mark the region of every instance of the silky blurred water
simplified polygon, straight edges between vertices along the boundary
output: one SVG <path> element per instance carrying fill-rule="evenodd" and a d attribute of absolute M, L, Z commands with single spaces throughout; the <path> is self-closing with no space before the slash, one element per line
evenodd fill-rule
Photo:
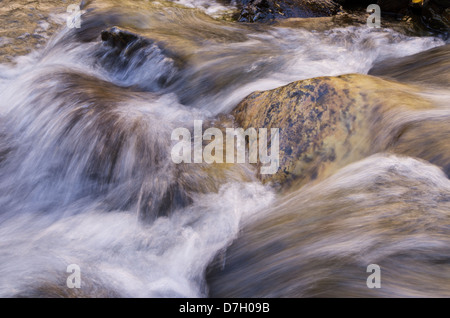
<path fill-rule="evenodd" d="M 243 225 L 263 217 L 276 208 L 275 201 L 281 200 L 270 187 L 257 182 L 251 167 L 244 166 L 219 180 L 212 176 L 208 178 L 200 168 L 180 167 L 172 163 L 170 132 L 177 127 L 192 127 L 194 120 L 209 120 L 222 113 L 229 113 L 239 101 L 253 91 L 275 88 L 293 81 L 319 76 L 368 72 L 373 65 L 386 58 L 406 56 L 444 44 L 441 39 L 430 37 L 409 37 L 388 29 L 370 29 L 366 27 L 339 27 L 323 32 L 268 26 L 252 26 L 213 19 L 231 7 L 203 1 L 175 1 L 178 5 L 150 2 L 140 10 L 112 1 L 96 1 L 87 5 L 81 29 L 68 29 L 65 25 L 66 13 L 52 19 L 60 23 L 59 28 L 44 47 L 24 56 L 17 56 L 14 64 L 0 64 L 0 291 L 1 297 L 60 295 L 143 297 L 205 297 L 210 292 L 204 278 L 207 266 L 234 241 Z M 143 45 L 135 49 L 119 50 L 101 39 L 101 32 L 115 26 L 140 35 Z M 68 291 L 65 285 L 67 264 L 79 264 L 82 272 L 82 287 L 80 291 Z M 318 188 L 309 191 L 332 191 L 367 179 L 366 174 L 355 174 L 344 183 L 338 178 L 328 182 L 328 190 Z M 448 190 L 448 180 L 430 167 L 436 177 Z M 358 245 L 363 239 L 355 235 L 347 247 Z M 322 240 L 335 240 L 324 232 Z M 373 166 L 370 175 L 377 173 Z"/>

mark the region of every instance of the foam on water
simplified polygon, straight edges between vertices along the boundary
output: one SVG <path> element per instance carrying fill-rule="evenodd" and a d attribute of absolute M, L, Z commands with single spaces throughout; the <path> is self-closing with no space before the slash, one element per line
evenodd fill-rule
<path fill-rule="evenodd" d="M 230 1 L 230 5 L 225 6 L 213 0 L 169 0 L 171 1 L 180 4 L 189 8 L 195 8 L 203 11 L 207 14 L 213 17 L 221 17 L 225 13 L 229 12 L 234 9 L 236 9 L 235 1 Z"/>
<path fill-rule="evenodd" d="M 0 230 L 1 243 L 0 248 L 0 296 L 4 297 L 29 292 L 43 281 L 65 289 L 65 271 L 68 264 L 76 264 L 80 266 L 86 289 L 94 282 L 101 282 L 102 287 L 121 296 L 132 297 L 198 297 L 206 295 L 203 277 L 203 272 L 216 253 L 227 246 L 238 233 L 240 220 L 266 206 L 273 200 L 273 194 L 270 189 L 254 183 L 247 184 L 225 184 L 217 194 L 200 195 L 189 208 L 179 210 L 169 217 L 159 219 L 149 226 L 144 226 L 138 221 L 135 211 L 121 211 L 105 213 L 97 207 L 95 202 L 81 203 L 55 209 L 54 213 L 45 215 L 20 215 L 3 220 Z"/>
<path fill-rule="evenodd" d="M 239 87 L 219 101 L 213 102 L 219 105 L 216 111 L 227 112 L 246 96 L 252 92 L 272 89 L 299 80 L 323 76 L 336 76 L 351 73 L 367 74 L 370 69 L 379 61 L 392 57 L 401 57 L 411 55 L 446 43 L 442 40 L 434 37 L 422 38 L 405 36 L 389 29 L 376 30 L 365 27 L 346 27 L 323 32 L 315 32 L 299 29 L 276 28 L 262 36 L 257 34 L 251 35 L 252 39 L 244 45 L 252 47 L 267 47 L 266 41 L 274 44 L 280 50 L 264 57 L 264 60 L 257 60 L 243 69 L 248 72 L 256 70 L 264 63 L 272 63 L 274 66 L 268 77 L 263 75 L 256 79 Z M 204 107 L 211 103 L 205 103 Z"/>

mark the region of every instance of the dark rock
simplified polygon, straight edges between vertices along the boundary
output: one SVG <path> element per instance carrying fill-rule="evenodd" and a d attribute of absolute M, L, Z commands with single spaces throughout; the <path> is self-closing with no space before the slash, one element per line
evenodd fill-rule
<path fill-rule="evenodd" d="M 130 32 L 121 29 L 117 27 L 112 27 L 111 29 L 102 31 L 101 34 L 101 38 L 104 44 L 120 52 L 126 49 L 125 55 L 129 57 L 131 55 L 139 49 L 145 46 L 148 46 L 152 44 L 151 40 L 144 38 Z"/>
<path fill-rule="evenodd" d="M 357 8 L 366 7 L 371 4 L 375 3 L 377 1 L 371 0 L 335 0 L 335 2 L 341 5 L 345 8 Z"/>
<path fill-rule="evenodd" d="M 410 0 L 378 0 L 377 3 L 380 7 L 382 11 L 382 12 L 399 13 L 399 12 L 406 13 Z"/>
<path fill-rule="evenodd" d="M 380 7 L 382 12 L 385 17 L 391 15 L 397 17 L 408 16 L 412 18 L 418 30 L 426 30 L 442 34 L 448 38 L 450 27 L 450 0 L 431 0 L 417 1 L 413 2 L 412 0 L 381 0 L 375 1 L 371 0 L 367 1 L 347 0 L 336 0 L 336 2 L 342 5 L 346 9 L 353 9 L 358 8 L 364 10 L 370 3 L 377 3 Z"/>
<path fill-rule="evenodd" d="M 378 0 L 376 3 L 380 6 L 381 10 L 384 14 L 406 15 L 412 17 L 418 28 L 425 28 L 431 31 L 442 33 L 447 37 L 450 29 L 450 0 L 427 0 L 415 2 L 408 0 Z M 361 8 L 365 8 L 367 5 L 366 1 L 359 4 Z M 338 1 L 346 7 L 348 1 Z"/>
<path fill-rule="evenodd" d="M 296 17 L 304 18 L 330 16 L 334 15 L 342 9 L 338 4 L 331 0 L 308 0 L 304 1 L 296 0 L 275 1 L 271 0 L 245 0 L 240 2 L 242 9 L 240 16 L 238 20 L 242 22 L 267 22 L 276 19 L 280 19 Z"/>
<path fill-rule="evenodd" d="M 442 32 L 448 36 L 450 29 L 450 1 L 431 1 L 422 7 L 421 12 L 421 20 L 424 25 L 430 29 L 436 31 Z"/>

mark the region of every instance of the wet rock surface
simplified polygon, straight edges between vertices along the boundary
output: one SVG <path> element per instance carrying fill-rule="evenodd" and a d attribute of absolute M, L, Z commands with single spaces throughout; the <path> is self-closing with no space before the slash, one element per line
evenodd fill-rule
<path fill-rule="evenodd" d="M 359 160 L 377 152 L 389 150 L 426 159 L 444 168 L 448 174 L 449 159 L 447 147 L 439 141 L 448 139 L 448 129 L 443 129 L 450 121 L 448 112 L 437 121 L 431 110 L 435 109 L 434 103 L 420 96 L 417 88 L 384 80 L 369 76 L 353 74 L 335 77 L 324 77 L 295 82 L 273 90 L 253 93 L 241 102 L 234 111 L 237 123 L 245 129 L 251 127 L 280 128 L 280 168 L 275 175 L 260 175 L 263 181 L 283 185 L 293 185 L 300 186 L 308 182 L 323 179 L 349 163 Z M 411 140 L 415 140 L 419 143 L 415 147 Z"/>
<path fill-rule="evenodd" d="M 60 28 L 61 24 L 65 24 L 64 14 L 67 12 L 67 7 L 71 4 L 78 4 L 79 1 L 72 0 L 63 2 L 54 0 L 29 1 L 2 0 L 0 3 L 0 63 L 8 62 L 12 62 L 15 56 L 29 54 L 33 49 L 42 47 L 55 32 Z"/>
<path fill-rule="evenodd" d="M 450 30 L 450 1 L 430 1 L 420 9 L 422 23 L 426 25 L 429 28 L 436 31 L 441 32 L 448 37 Z"/>
<path fill-rule="evenodd" d="M 243 1 L 239 1 L 242 8 L 242 10 L 238 19 L 241 22 L 268 22 L 277 19 L 282 19 L 296 17 L 306 18 L 311 17 L 333 16 L 341 10 L 340 6 L 332 0 L 309 0 L 305 1 L 295 0 L 274 1 L 270 0 L 245 0 Z"/>

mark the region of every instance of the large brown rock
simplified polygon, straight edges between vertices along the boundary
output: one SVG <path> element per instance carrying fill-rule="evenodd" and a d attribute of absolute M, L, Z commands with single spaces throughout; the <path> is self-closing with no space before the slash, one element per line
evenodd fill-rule
<path fill-rule="evenodd" d="M 238 125 L 244 128 L 280 128 L 280 169 L 273 175 L 260 175 L 261 180 L 285 186 L 292 185 L 299 186 L 311 181 L 323 179 L 348 164 L 378 152 L 391 151 L 423 158 L 444 168 L 450 175 L 450 147 L 444 142 L 450 135 L 450 112 L 446 110 L 436 110 L 433 102 L 419 96 L 419 88 L 384 80 L 370 76 L 353 74 L 335 77 L 322 77 L 295 82 L 272 90 L 252 93 L 239 104 L 233 112 Z"/>

